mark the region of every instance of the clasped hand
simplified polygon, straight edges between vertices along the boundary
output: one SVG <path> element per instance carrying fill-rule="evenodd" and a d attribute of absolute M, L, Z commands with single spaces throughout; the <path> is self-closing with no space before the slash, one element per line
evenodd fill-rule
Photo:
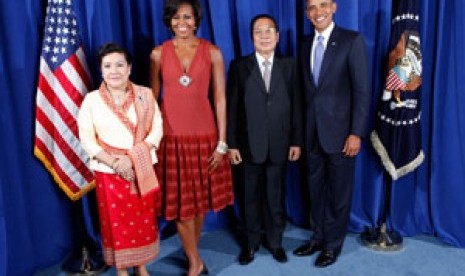
<path fill-rule="evenodd" d="M 116 155 L 114 156 L 117 160 L 114 164 L 113 168 L 114 172 L 124 178 L 125 180 L 129 181 L 133 181 L 135 177 L 135 175 L 134 171 L 132 167 L 132 162 L 129 156 L 127 155 Z"/>

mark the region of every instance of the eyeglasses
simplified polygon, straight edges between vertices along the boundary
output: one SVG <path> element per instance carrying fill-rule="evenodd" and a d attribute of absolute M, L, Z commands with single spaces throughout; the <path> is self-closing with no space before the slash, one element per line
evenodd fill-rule
<path fill-rule="evenodd" d="M 266 35 L 271 35 L 276 33 L 276 28 L 270 27 L 268 28 L 257 28 L 253 29 L 253 34 L 257 36 Z"/>

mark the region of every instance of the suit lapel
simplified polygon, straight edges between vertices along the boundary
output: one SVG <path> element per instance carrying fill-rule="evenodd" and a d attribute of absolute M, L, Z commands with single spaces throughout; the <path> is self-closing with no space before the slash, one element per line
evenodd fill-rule
<path fill-rule="evenodd" d="M 284 82 L 281 70 L 282 68 L 281 61 L 280 57 L 278 57 L 275 53 L 272 67 L 271 78 L 270 89 L 269 93 L 270 95 Z"/>
<path fill-rule="evenodd" d="M 336 56 L 339 37 L 339 31 L 337 26 L 335 26 L 329 38 L 324 55 L 320 71 L 320 75 L 319 86 L 321 86 L 324 81 L 326 76 L 326 72 L 331 66 L 335 57 Z"/>
<path fill-rule="evenodd" d="M 257 60 L 255 56 L 255 53 L 254 53 L 250 55 L 247 60 L 247 66 L 252 77 L 257 83 L 258 87 L 259 86 L 263 93 L 267 93 L 266 90 L 265 84 L 263 80 L 262 76 Z"/>
<path fill-rule="evenodd" d="M 304 42 L 303 49 L 303 61 L 302 59 L 304 70 L 304 75 L 310 77 L 304 77 L 304 80 L 309 81 L 309 85 L 313 87 L 315 87 L 312 69 L 311 68 L 311 53 L 313 42 L 314 33 L 312 33 L 308 36 L 308 40 Z"/>

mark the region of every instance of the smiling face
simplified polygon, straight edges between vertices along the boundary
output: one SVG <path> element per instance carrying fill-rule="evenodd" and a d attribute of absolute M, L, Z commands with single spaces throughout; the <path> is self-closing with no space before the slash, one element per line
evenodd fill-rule
<path fill-rule="evenodd" d="M 129 78 L 131 67 L 128 63 L 123 53 L 114 52 L 104 56 L 101 63 L 101 68 L 102 76 L 106 84 L 109 89 L 118 90 L 125 90 L 127 86 Z"/>
<path fill-rule="evenodd" d="M 316 30 L 320 33 L 327 29 L 333 20 L 333 16 L 336 11 L 337 6 L 335 2 L 331 0 L 307 0 L 306 14 L 314 26 Z"/>
<path fill-rule="evenodd" d="M 193 7 L 188 4 L 181 4 L 178 9 L 171 19 L 171 29 L 175 36 L 182 38 L 186 38 L 194 35 L 197 28 L 196 23 L 196 19 L 194 13 Z"/>
<path fill-rule="evenodd" d="M 252 31 L 253 42 L 255 49 L 260 55 L 264 56 L 268 56 L 274 51 L 279 40 L 279 34 L 272 20 L 268 18 L 260 18 L 254 23 Z"/>

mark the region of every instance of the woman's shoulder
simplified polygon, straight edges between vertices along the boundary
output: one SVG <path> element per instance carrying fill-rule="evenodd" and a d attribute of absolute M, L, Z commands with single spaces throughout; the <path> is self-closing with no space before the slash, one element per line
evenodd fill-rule
<path fill-rule="evenodd" d="M 202 44 L 206 52 L 210 54 L 210 57 L 212 61 L 217 60 L 221 60 L 223 59 L 221 51 L 219 47 L 209 41 L 202 38 L 199 38 L 201 46 Z"/>
<path fill-rule="evenodd" d="M 153 60 L 160 60 L 161 55 L 163 47 L 163 44 L 159 45 L 153 48 L 150 54 L 150 59 Z"/>
<path fill-rule="evenodd" d="M 95 100 L 96 98 L 100 98 L 99 94 L 99 90 L 97 89 L 95 90 L 93 90 L 89 92 L 85 95 L 85 101 L 87 98 L 88 102 L 90 100 Z"/>
<path fill-rule="evenodd" d="M 95 90 L 88 92 L 85 96 L 81 104 L 80 109 L 91 108 L 94 106 L 100 106 L 102 101 L 101 97 L 99 93 L 99 90 Z"/>
<path fill-rule="evenodd" d="M 170 39 L 166 41 L 159 45 L 154 47 L 151 52 L 151 58 L 160 58 L 161 55 L 164 49 L 169 47 L 174 44 L 172 44 L 172 39 Z"/>
<path fill-rule="evenodd" d="M 132 85 L 134 90 L 136 94 L 136 96 L 139 95 L 143 95 L 145 97 L 153 97 L 153 93 L 151 88 L 141 85 L 135 84 L 133 83 Z"/>
<path fill-rule="evenodd" d="M 135 91 L 147 92 L 151 92 L 151 88 L 150 88 L 146 86 L 133 83 L 132 84 L 133 88 L 134 86 Z"/>

